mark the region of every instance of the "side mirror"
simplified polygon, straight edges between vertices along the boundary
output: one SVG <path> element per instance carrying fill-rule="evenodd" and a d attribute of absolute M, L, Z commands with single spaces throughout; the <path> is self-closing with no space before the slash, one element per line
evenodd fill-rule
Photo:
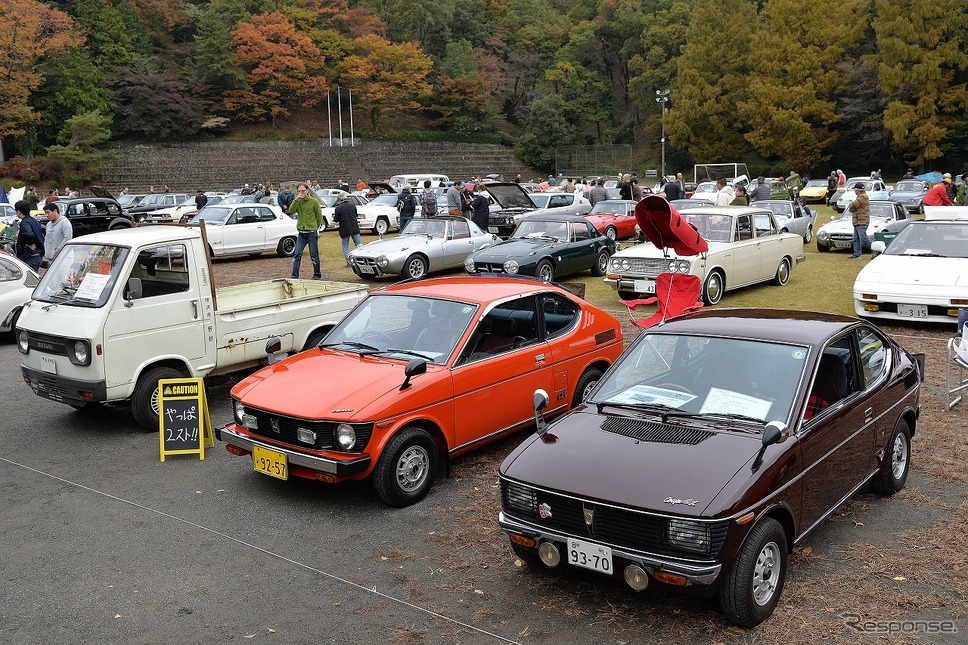
<path fill-rule="evenodd" d="M 879 254 L 884 252 L 886 248 L 885 242 L 879 240 L 877 241 L 873 241 L 871 245 L 871 249 L 874 254 Z"/>
<path fill-rule="evenodd" d="M 772 421 L 767 423 L 763 431 L 762 440 L 762 445 L 750 469 L 754 472 L 762 465 L 762 458 L 767 448 L 771 445 L 782 443 L 789 437 L 789 429 L 787 425 L 779 421 Z"/>
<path fill-rule="evenodd" d="M 282 345 L 280 337 L 272 337 L 266 342 L 265 351 L 268 357 L 268 364 L 273 364 L 282 360 L 287 357 L 286 353 L 281 352 Z"/>
<path fill-rule="evenodd" d="M 537 432 L 540 437 L 546 433 L 548 425 L 543 414 L 543 410 L 546 409 L 550 401 L 548 393 L 542 389 L 538 389 L 534 392 L 533 399 L 533 406 L 535 417 Z"/>
<path fill-rule="evenodd" d="M 141 278 L 129 278 L 125 288 L 124 299 L 127 301 L 126 306 L 131 306 L 131 301 L 139 299 L 143 297 L 143 288 Z"/>
<path fill-rule="evenodd" d="M 410 382 L 412 377 L 426 373 L 427 367 L 427 360 L 417 358 L 409 361 L 405 367 L 405 380 L 401 385 L 399 389 L 401 391 L 406 389 L 412 386 Z"/>

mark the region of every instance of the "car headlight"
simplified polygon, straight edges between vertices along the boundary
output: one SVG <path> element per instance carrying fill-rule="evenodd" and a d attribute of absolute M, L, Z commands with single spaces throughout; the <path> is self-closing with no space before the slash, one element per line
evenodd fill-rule
<path fill-rule="evenodd" d="M 345 451 L 352 450 L 356 443 L 357 438 L 355 429 L 350 424 L 341 423 L 336 427 L 334 435 L 334 445 Z"/>
<path fill-rule="evenodd" d="M 707 554 L 710 550 L 710 535 L 709 526 L 704 523 L 688 520 L 670 519 L 667 529 L 667 537 L 669 545 L 680 549 L 694 553 Z"/>
<path fill-rule="evenodd" d="M 29 345 L 28 336 L 26 331 L 21 329 L 17 333 L 17 340 L 18 350 L 22 353 L 27 354 L 29 351 Z"/>
<path fill-rule="evenodd" d="M 90 344 L 85 340 L 67 341 L 68 357 L 73 364 L 78 365 L 89 365 L 91 361 L 90 348 Z"/>
<path fill-rule="evenodd" d="M 389 265 L 389 260 L 385 255 L 381 255 L 376 259 L 376 263 L 379 267 L 384 268 Z"/>
<path fill-rule="evenodd" d="M 689 273 L 691 269 L 691 262 L 687 260 L 678 260 L 676 263 L 676 271 L 680 273 L 685 274 Z"/>
<path fill-rule="evenodd" d="M 503 266 L 503 270 L 508 273 L 514 274 L 518 273 L 520 267 L 518 261 L 511 259 L 504 262 Z"/>
<path fill-rule="evenodd" d="M 464 266 L 465 270 L 469 273 L 474 273 L 476 270 L 475 262 L 472 257 L 468 256 L 464 262 Z"/>
<path fill-rule="evenodd" d="M 631 267 L 631 263 L 628 258 L 624 258 L 613 257 L 612 262 L 612 266 L 614 270 L 619 271 L 629 271 Z"/>
<path fill-rule="evenodd" d="M 827 240 L 829 236 L 829 233 L 825 230 L 821 229 L 817 234 L 817 238 L 821 240 Z"/>
<path fill-rule="evenodd" d="M 239 425 L 243 425 L 244 404 L 238 399 L 233 400 L 233 407 L 235 420 Z"/>

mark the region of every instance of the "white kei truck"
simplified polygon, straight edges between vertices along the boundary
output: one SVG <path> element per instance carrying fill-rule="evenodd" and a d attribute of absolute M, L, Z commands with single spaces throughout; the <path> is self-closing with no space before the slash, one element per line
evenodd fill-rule
<path fill-rule="evenodd" d="M 267 363 L 266 342 L 274 337 L 282 340 L 281 352 L 298 352 L 316 345 L 368 292 L 365 284 L 315 280 L 277 279 L 215 289 L 204 228 L 162 225 L 105 232 L 74 238 L 55 258 L 20 315 L 16 332 L 23 379 L 38 396 L 79 408 L 128 401 L 135 419 L 145 429 L 158 430 L 158 379 L 185 377 L 203 377 L 237 371 Z"/>

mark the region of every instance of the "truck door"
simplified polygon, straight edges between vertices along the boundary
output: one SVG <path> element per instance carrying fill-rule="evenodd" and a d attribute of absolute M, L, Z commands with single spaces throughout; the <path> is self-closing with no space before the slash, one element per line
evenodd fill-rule
<path fill-rule="evenodd" d="M 138 366 L 160 356 L 176 356 L 191 360 L 203 358 L 206 352 L 205 311 L 196 272 L 192 270 L 197 259 L 192 257 L 190 249 L 183 243 L 170 243 L 141 249 L 128 275 L 124 276 L 123 289 L 129 278 L 140 278 L 142 285 L 142 297 L 134 300 L 115 299 L 113 307 L 109 313 L 104 327 L 106 379 L 108 387 L 125 384 L 131 379 L 133 370 Z"/>

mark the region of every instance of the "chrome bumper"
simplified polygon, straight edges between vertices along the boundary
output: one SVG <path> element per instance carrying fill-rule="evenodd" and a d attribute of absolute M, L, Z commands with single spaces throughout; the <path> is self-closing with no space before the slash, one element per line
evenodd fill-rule
<path fill-rule="evenodd" d="M 685 578 L 688 585 L 700 585 L 707 586 L 713 584 L 721 572 L 722 564 L 710 565 L 694 565 L 627 550 L 607 544 L 611 549 L 613 555 L 629 561 L 638 565 L 644 569 L 652 576 L 656 570 L 677 574 Z M 540 541 L 551 541 L 565 544 L 570 536 L 549 531 L 508 517 L 501 511 L 499 515 L 499 524 L 502 530 L 521 535 Z M 579 537 L 585 541 L 590 541 L 586 538 Z"/>
<path fill-rule="evenodd" d="M 364 472 L 368 469 L 371 461 L 370 456 L 363 456 L 350 460 L 339 460 L 311 455 L 279 447 L 273 444 L 255 441 L 249 437 L 241 434 L 228 425 L 215 429 L 216 438 L 223 442 L 251 453 L 253 446 L 264 447 L 285 454 L 289 463 L 307 468 L 313 471 L 330 474 L 340 477 L 347 477 Z"/>

